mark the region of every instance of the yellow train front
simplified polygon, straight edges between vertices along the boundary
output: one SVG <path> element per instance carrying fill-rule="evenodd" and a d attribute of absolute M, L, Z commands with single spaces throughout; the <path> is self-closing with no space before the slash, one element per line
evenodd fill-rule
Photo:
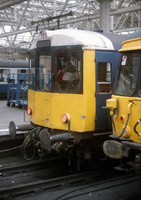
<path fill-rule="evenodd" d="M 30 133 L 29 138 L 25 141 L 26 146 L 29 140 L 34 142 L 40 151 L 48 151 L 55 150 L 59 152 L 62 150 L 66 150 L 73 146 L 78 147 L 76 151 L 84 154 L 90 157 L 92 151 L 94 151 L 94 142 L 98 145 L 99 141 L 95 136 L 103 136 L 100 138 L 104 138 L 104 132 L 108 133 L 111 131 L 111 127 L 108 116 L 108 112 L 105 108 L 106 99 L 110 98 L 112 91 L 116 71 L 120 56 L 118 50 L 120 47 L 124 37 L 113 34 L 104 35 L 103 33 L 75 30 L 57 30 L 55 31 L 43 31 L 40 35 L 35 43 L 31 47 L 29 52 L 30 56 L 30 66 L 31 64 L 30 71 L 28 97 L 28 107 L 27 112 L 34 128 Z M 35 67 L 33 67 L 33 63 L 35 63 Z"/>
<path fill-rule="evenodd" d="M 119 67 L 116 79 L 114 90 L 112 98 L 107 100 L 107 107 L 109 108 L 112 119 L 113 125 L 113 134 L 110 140 L 105 141 L 103 147 L 105 154 L 111 158 L 118 159 L 126 160 L 125 157 L 133 161 L 135 167 L 138 169 L 141 167 L 141 29 L 131 36 L 127 41 L 123 42 L 122 47 L 120 50 L 121 54 L 121 58 Z"/>

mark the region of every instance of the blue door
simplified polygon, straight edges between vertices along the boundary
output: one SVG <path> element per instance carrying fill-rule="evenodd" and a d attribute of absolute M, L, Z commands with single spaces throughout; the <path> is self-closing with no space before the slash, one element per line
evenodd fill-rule
<path fill-rule="evenodd" d="M 110 121 L 109 112 L 107 108 L 106 110 L 106 99 L 112 98 L 111 97 L 112 93 L 114 84 L 115 77 L 117 69 L 118 63 L 119 63 L 120 55 L 118 52 L 110 51 L 96 51 L 96 75 L 96 80 L 95 78 L 96 84 L 96 94 L 95 92 L 96 100 L 96 122 L 95 131 L 106 131 L 111 130 L 111 125 Z"/>

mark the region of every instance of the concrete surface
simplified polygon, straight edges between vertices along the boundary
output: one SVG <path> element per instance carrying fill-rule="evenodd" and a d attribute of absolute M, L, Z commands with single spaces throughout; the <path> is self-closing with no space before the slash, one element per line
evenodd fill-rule
<path fill-rule="evenodd" d="M 5 135 L 9 134 L 9 125 L 10 121 L 15 121 L 13 122 L 17 125 L 26 124 L 28 123 L 29 124 L 28 116 L 27 115 L 26 110 L 23 109 L 18 107 L 19 106 L 11 107 L 7 107 L 7 101 L 0 101 L 0 137 L 1 135 Z"/>

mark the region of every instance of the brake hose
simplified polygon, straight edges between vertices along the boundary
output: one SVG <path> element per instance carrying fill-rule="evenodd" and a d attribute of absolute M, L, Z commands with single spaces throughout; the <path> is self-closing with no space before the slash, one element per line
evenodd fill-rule
<path fill-rule="evenodd" d="M 32 142 L 37 143 L 39 137 L 39 133 L 41 129 L 41 127 L 37 127 L 33 129 L 32 129 L 29 134 L 29 137 Z M 34 132 L 34 136 L 33 134 Z"/>
<path fill-rule="evenodd" d="M 113 118 L 116 114 L 117 112 L 117 108 L 116 111 L 111 117 L 112 118 L 112 122 L 114 130 L 115 136 L 117 136 L 116 131 L 115 124 Z"/>
<path fill-rule="evenodd" d="M 141 122 L 141 117 L 136 123 L 134 127 L 134 130 L 135 132 L 138 136 L 141 135 L 141 133 L 138 133 L 136 129 L 137 125 Z"/>
<path fill-rule="evenodd" d="M 21 153 L 22 153 L 24 158 L 29 161 L 30 159 L 31 161 L 34 157 L 35 153 L 35 145 L 37 142 L 38 137 L 39 133 L 39 132 L 41 129 L 41 127 L 37 127 L 35 128 L 32 130 L 31 130 L 29 134 L 26 138 L 22 146 Z M 29 145 L 32 149 L 32 155 L 30 156 L 28 156 L 28 151 Z M 35 138 L 34 135 L 31 135 L 34 133 L 35 134 Z"/>
<path fill-rule="evenodd" d="M 130 102 L 128 105 L 128 113 L 126 122 L 125 126 L 122 131 L 122 133 L 116 138 L 118 139 L 123 135 L 127 127 L 127 126 L 129 119 L 130 114 L 132 105 L 134 103 Z M 117 136 L 116 131 L 115 124 L 113 118 L 116 114 L 116 111 L 112 117 L 112 120 L 115 134 L 115 136 Z"/>
<path fill-rule="evenodd" d="M 124 133 L 124 132 L 126 129 L 129 119 L 130 113 L 128 113 L 126 122 L 125 126 L 122 131 L 123 132 L 119 135 L 121 136 L 118 136 L 118 140 Z"/>
<path fill-rule="evenodd" d="M 29 161 L 33 159 L 35 154 L 35 146 L 33 142 L 31 141 L 27 141 L 27 142 L 23 144 L 22 149 L 22 153 L 24 158 Z M 32 149 L 32 155 L 30 156 L 28 156 L 28 149 L 30 145 Z"/>

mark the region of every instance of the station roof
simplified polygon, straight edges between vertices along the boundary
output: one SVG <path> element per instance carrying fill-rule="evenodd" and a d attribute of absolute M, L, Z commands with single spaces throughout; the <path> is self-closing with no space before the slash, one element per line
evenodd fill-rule
<path fill-rule="evenodd" d="M 64 0 L 4 0 L 0 0 L 0 48 L 4 48 L 8 47 L 13 48 L 28 48 L 36 37 L 36 31 L 40 31 L 44 29 L 57 29 L 59 24 L 59 28 L 77 28 L 77 29 L 93 31 L 97 29 L 102 29 L 100 22 L 100 17 L 103 15 L 101 5 L 102 2 L 109 2 L 109 7 L 104 7 L 105 12 L 109 11 L 109 32 L 122 33 L 129 33 L 134 31 L 140 28 L 140 0 L 115 0 Z"/>

